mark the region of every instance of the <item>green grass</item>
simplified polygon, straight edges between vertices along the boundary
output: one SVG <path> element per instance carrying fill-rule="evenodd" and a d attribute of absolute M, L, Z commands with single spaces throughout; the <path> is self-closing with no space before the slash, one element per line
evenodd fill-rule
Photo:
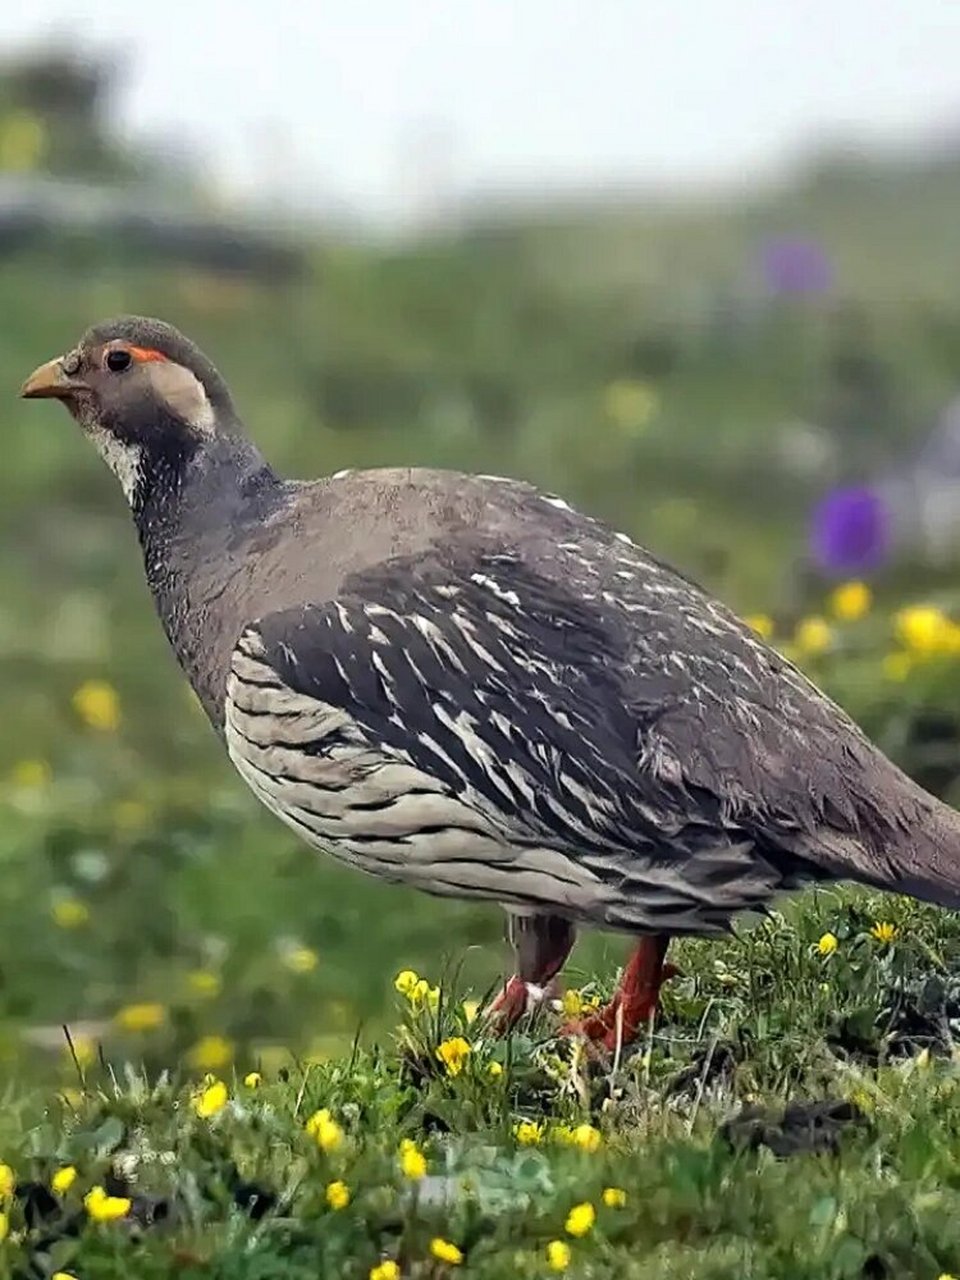
<path fill-rule="evenodd" d="M 960 1014 L 960 921 L 903 900 L 821 891 L 720 944 L 689 943 L 676 949 L 682 972 L 665 990 L 663 1016 L 639 1046 L 615 1062 L 595 1062 L 555 1035 L 560 1015 L 548 1009 L 509 1039 L 497 1039 L 462 1007 L 465 992 L 451 970 L 435 1008 L 414 1009 L 397 995 L 394 1027 L 369 1045 L 323 1061 L 263 1069 L 258 1088 L 228 1073 L 229 1101 L 211 1117 L 195 1112 L 205 1086 L 183 1084 L 107 1058 L 84 1068 L 60 1097 L 16 1094 L 3 1109 L 0 1151 L 19 1179 L 1 1262 L 23 1276 L 65 1270 L 86 1280 L 114 1277 L 366 1277 L 382 1259 L 396 1259 L 404 1277 L 476 1276 L 494 1280 L 551 1275 L 546 1250 L 552 1240 L 569 1244 L 571 1277 L 647 1277 L 931 1278 L 960 1270 L 960 1066 L 950 1046 L 949 1020 Z M 88 1220 L 82 1197 L 95 1184 L 133 1201 L 127 1217 L 104 1225 Z M 310 1116 L 324 1107 L 343 1134 L 326 1151 L 306 1129 Z M 425 1153 L 428 1177 L 417 1183 L 403 1176 L 398 1152 L 405 1139 Z M 460 1072 L 448 1075 L 436 1047 L 456 1035 L 471 1045 Z M 48 1200 L 37 1191 L 64 1164 L 78 1169 L 67 1196 Z M 579 1238 L 565 1230 L 572 1207 L 592 1204 L 596 1223 Z M 456 1245 L 465 1258 L 455 1269 L 431 1257 L 436 1236 Z M 325 1190 L 335 1180 L 349 1187 L 350 1206 L 331 1210 Z M 871 931 L 880 918 L 897 927 L 893 944 L 878 943 Z M 827 928 L 838 937 L 837 950 L 825 957 L 816 944 Z M 516 1134 L 522 1122 L 539 1127 L 538 1141 L 524 1146 Z M 783 1124 L 786 1104 L 814 1109 Z M 607 1187 L 624 1192 L 623 1206 L 604 1204 Z"/>

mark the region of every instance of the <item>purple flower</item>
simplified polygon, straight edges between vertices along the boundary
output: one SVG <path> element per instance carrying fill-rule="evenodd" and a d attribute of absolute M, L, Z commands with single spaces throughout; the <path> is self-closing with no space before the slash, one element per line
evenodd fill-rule
<path fill-rule="evenodd" d="M 828 494 L 816 507 L 811 518 L 810 545 L 812 556 L 820 569 L 835 576 L 866 572 L 877 569 L 886 559 L 890 549 L 891 529 L 889 512 L 878 492 L 866 487 L 845 487 Z"/>
<path fill-rule="evenodd" d="M 824 247 L 815 240 L 793 237 L 783 237 L 769 240 L 762 246 L 760 262 L 764 283 L 773 294 L 786 296 L 822 294 L 830 290 L 834 281 L 833 265 Z"/>

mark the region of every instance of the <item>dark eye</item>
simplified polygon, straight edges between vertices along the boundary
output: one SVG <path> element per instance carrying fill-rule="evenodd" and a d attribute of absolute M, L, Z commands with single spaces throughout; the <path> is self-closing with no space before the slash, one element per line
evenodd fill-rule
<path fill-rule="evenodd" d="M 107 353 L 105 361 L 106 366 L 110 371 L 118 373 L 124 371 L 130 366 L 132 358 L 129 351 L 122 349 L 112 349 Z"/>

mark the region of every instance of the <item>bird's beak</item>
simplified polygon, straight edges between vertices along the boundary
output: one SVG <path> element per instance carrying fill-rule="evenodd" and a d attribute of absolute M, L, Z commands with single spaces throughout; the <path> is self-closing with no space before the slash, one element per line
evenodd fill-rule
<path fill-rule="evenodd" d="M 38 367 L 25 381 L 20 392 L 21 398 L 49 398 L 68 399 L 81 385 L 65 373 L 63 365 L 63 357 L 59 357 Z"/>

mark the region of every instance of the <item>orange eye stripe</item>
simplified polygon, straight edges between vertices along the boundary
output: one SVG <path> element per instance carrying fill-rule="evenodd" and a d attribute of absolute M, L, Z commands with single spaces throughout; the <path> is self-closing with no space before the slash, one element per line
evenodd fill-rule
<path fill-rule="evenodd" d="M 142 362 L 155 362 L 166 361 L 167 357 L 161 352 L 156 350 L 132 346 L 129 349 L 131 356 L 136 360 Z"/>

